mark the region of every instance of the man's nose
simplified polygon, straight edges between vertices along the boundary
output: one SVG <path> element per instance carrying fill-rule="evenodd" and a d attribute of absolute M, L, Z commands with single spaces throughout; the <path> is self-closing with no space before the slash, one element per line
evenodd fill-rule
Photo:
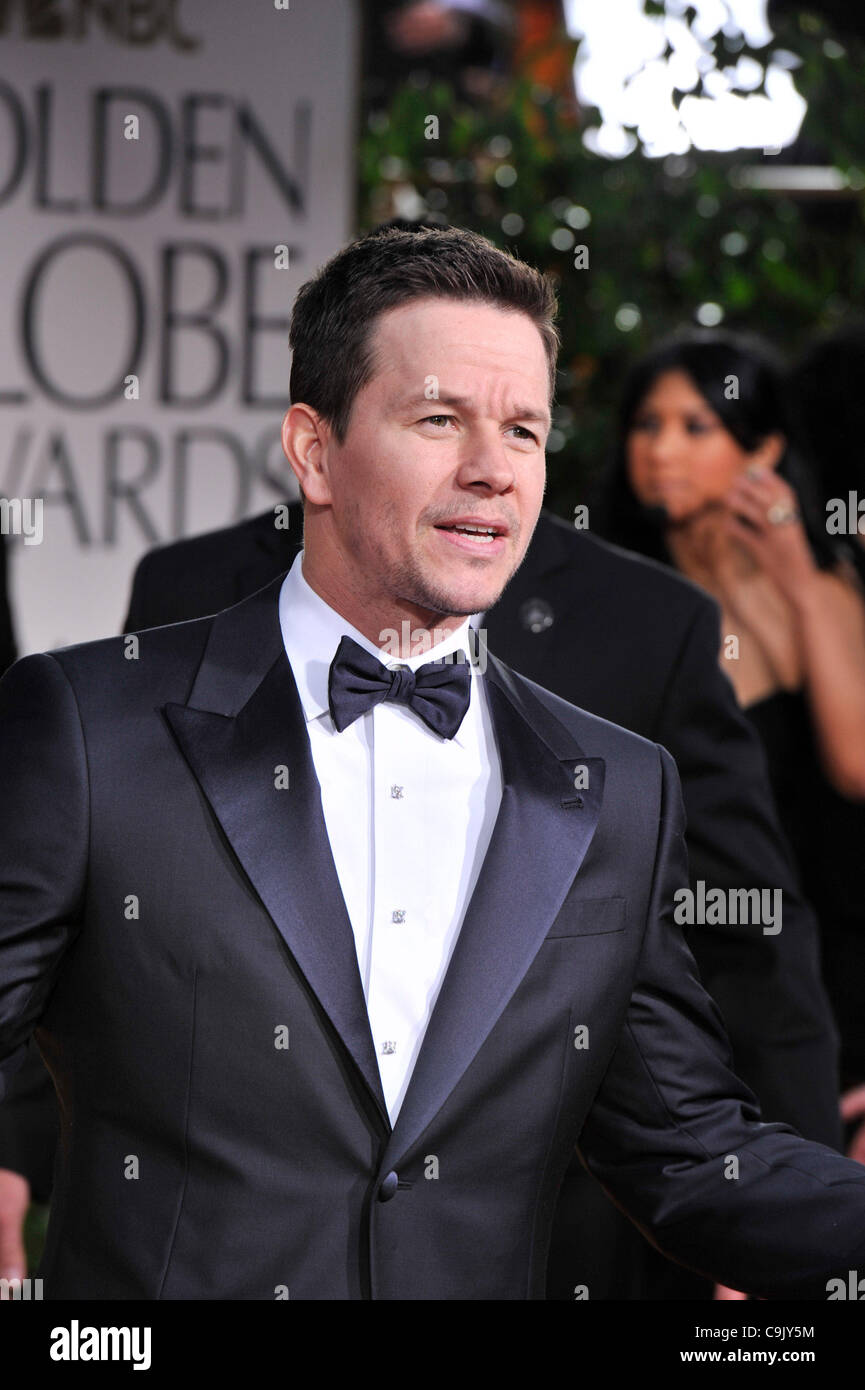
<path fill-rule="evenodd" d="M 493 491 L 502 491 L 512 485 L 514 477 L 514 460 L 510 457 L 506 442 L 497 433 L 483 431 L 466 438 L 462 448 L 459 473 L 460 481 L 464 485 L 486 483 Z"/>

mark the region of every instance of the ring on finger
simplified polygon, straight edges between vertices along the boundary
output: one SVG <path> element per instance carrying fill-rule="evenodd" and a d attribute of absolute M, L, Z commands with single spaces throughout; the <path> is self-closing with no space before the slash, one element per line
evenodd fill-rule
<path fill-rule="evenodd" d="M 767 508 L 766 517 L 770 524 L 775 525 L 789 524 L 799 520 L 799 513 L 797 509 L 784 502 L 778 502 Z"/>

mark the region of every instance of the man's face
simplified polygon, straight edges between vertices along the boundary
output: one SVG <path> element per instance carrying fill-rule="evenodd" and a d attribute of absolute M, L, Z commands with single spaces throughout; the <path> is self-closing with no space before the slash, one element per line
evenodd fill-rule
<path fill-rule="evenodd" d="M 442 615 L 466 615 L 492 606 L 523 559 L 540 512 L 545 484 L 545 444 L 550 425 L 547 359 L 541 335 L 528 316 L 479 303 L 428 297 L 389 310 L 378 319 L 373 337 L 375 374 L 354 400 L 347 437 L 341 447 L 331 436 L 327 446 L 332 558 L 343 570 L 338 582 L 375 606 L 408 605 Z M 491 540 L 452 529 L 457 522 L 496 528 Z"/>

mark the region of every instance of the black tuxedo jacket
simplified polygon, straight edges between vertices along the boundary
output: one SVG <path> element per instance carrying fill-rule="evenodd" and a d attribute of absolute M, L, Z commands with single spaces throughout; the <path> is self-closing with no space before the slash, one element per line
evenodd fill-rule
<path fill-rule="evenodd" d="M 384 1107 L 352 933 L 330 851 L 303 713 L 278 626 L 278 581 L 214 618 L 145 631 L 136 650 L 117 637 L 22 659 L 0 682 L 0 757 L 6 784 L 0 810 L 0 1058 L 13 1069 L 33 1029 L 61 1101 L 61 1143 L 42 1277 L 48 1298 L 243 1299 L 518 1299 L 542 1297 L 555 1194 L 576 1142 L 593 1174 L 664 1250 L 712 1277 L 761 1296 L 825 1297 L 826 1282 L 865 1262 L 865 1169 L 775 1123 L 761 1124 L 754 1099 L 733 1073 L 720 1019 L 671 915 L 673 892 L 688 880 L 682 809 L 674 761 L 664 749 L 566 703 L 489 656 L 487 684 L 505 786 L 493 837 L 394 1129 Z M 588 768 L 588 787 L 575 791 L 575 767 Z M 287 790 L 274 772 L 289 767 Z"/>
<path fill-rule="evenodd" d="M 485 620 L 489 650 L 514 669 L 566 700 L 661 744 L 673 754 L 682 784 L 692 885 L 702 879 L 710 888 L 777 887 L 783 892 L 783 927 L 779 936 L 765 936 L 760 925 L 698 926 L 687 935 L 705 985 L 720 1006 L 733 1047 L 736 1070 L 756 1093 L 765 1115 L 792 1125 L 806 1136 L 840 1148 L 837 1036 L 821 977 L 818 927 L 801 891 L 775 812 L 763 749 L 718 665 L 719 629 L 717 605 L 700 590 L 665 567 L 600 541 L 544 510 L 521 567 Z M 273 513 L 264 513 L 234 527 L 179 542 L 145 555 L 137 568 L 125 628 L 126 632 L 213 613 L 240 601 L 288 568 L 302 544 L 301 505 L 291 504 L 288 530 L 275 530 Z"/>
<path fill-rule="evenodd" d="M 0 532 L 0 675 L 15 660 L 16 652 L 10 606 L 8 596 L 6 541 L 4 535 Z"/>

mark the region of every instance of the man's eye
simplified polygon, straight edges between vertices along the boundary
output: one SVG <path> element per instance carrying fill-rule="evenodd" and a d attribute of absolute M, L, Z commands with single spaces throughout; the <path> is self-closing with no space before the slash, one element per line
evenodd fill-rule
<path fill-rule="evenodd" d="M 433 423 L 438 421 L 445 422 L 455 420 L 454 416 L 443 414 L 426 417 L 419 423 Z M 516 425 L 509 428 L 513 429 L 520 430 L 523 437 L 537 441 L 537 436 L 523 426 Z"/>

